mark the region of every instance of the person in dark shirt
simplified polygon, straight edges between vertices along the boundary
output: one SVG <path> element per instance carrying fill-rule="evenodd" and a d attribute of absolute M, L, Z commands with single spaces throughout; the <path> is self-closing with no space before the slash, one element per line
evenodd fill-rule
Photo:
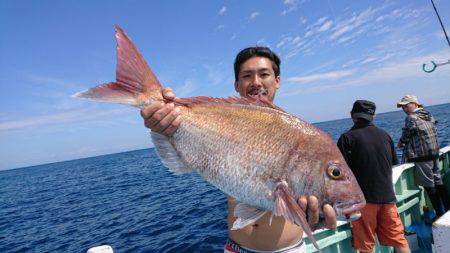
<path fill-rule="evenodd" d="M 394 148 L 394 143 L 388 133 L 372 124 L 376 107 L 373 102 L 365 100 L 358 100 L 354 102 L 351 114 L 354 125 L 350 130 L 340 136 L 337 144 L 341 152 L 356 178 L 364 194 L 367 204 L 361 211 L 361 218 L 352 223 L 353 247 L 361 252 L 372 252 L 375 245 L 375 233 L 381 245 L 390 246 L 395 247 L 396 252 L 410 252 L 409 246 L 404 236 L 404 229 L 397 210 L 396 201 L 392 180 L 392 166 L 399 163 Z"/>

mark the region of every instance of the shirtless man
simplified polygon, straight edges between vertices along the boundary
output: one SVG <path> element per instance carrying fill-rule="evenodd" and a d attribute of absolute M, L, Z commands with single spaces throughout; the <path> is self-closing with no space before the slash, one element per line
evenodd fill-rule
<path fill-rule="evenodd" d="M 275 216 L 269 225 L 271 213 L 267 213 L 255 223 L 238 230 L 230 230 L 236 218 L 232 214 L 237 203 L 232 197 L 228 196 L 228 233 L 229 237 L 223 252 L 291 252 L 304 252 L 304 244 L 302 240 L 303 229 L 280 216 Z M 237 55 L 234 65 L 235 77 L 235 90 L 243 97 L 253 97 L 262 96 L 272 102 L 280 85 L 280 58 L 267 47 L 251 47 L 243 50 Z M 155 103 L 142 109 L 141 114 L 147 127 L 156 132 L 169 136 L 175 132 L 180 124 L 180 111 L 174 108 L 173 104 L 166 105 Z M 313 230 L 319 227 L 319 209 L 317 197 L 311 196 L 303 196 L 298 199 L 299 206 L 308 214 L 308 222 Z M 324 216 L 324 227 L 329 228 L 336 228 L 336 216 L 333 208 L 326 203 L 322 208 Z M 164 92 L 165 99 L 173 99 L 176 95 L 167 87 Z"/>

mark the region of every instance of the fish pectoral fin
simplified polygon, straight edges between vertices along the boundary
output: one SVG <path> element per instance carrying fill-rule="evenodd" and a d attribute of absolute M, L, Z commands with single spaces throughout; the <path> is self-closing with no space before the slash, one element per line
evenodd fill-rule
<path fill-rule="evenodd" d="M 238 203 L 235 208 L 234 211 L 234 216 L 237 217 L 237 218 L 233 224 L 232 230 L 242 229 L 243 228 L 255 222 L 264 215 L 267 211 L 261 209 L 247 204 L 242 203 Z"/>
<path fill-rule="evenodd" d="M 314 237 L 311 229 L 306 219 L 306 215 L 293 196 L 289 191 L 288 187 L 286 182 L 280 182 L 276 184 L 275 193 L 275 207 L 273 212 L 275 216 L 282 216 L 289 221 L 302 227 L 305 232 L 314 246 L 320 251 L 319 247 Z"/>
<path fill-rule="evenodd" d="M 193 170 L 185 166 L 178 153 L 170 142 L 168 137 L 165 136 L 152 131 L 151 135 L 153 143 L 162 162 L 164 166 L 168 168 L 172 172 L 177 175 L 191 172 Z"/>

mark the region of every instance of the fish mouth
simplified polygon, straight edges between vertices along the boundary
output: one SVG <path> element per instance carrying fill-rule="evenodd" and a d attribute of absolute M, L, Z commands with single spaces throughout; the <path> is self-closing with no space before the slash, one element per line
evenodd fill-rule
<path fill-rule="evenodd" d="M 247 92 L 247 95 L 250 97 L 257 99 L 261 97 L 262 96 L 267 96 L 268 94 L 268 90 L 263 87 L 253 87 L 255 86 L 251 87 L 250 88 Z"/>
<path fill-rule="evenodd" d="M 350 222 L 358 219 L 362 216 L 360 210 L 365 206 L 366 202 L 365 201 L 363 202 L 342 203 L 335 204 L 334 208 L 337 216 L 337 220 L 348 221 Z"/>

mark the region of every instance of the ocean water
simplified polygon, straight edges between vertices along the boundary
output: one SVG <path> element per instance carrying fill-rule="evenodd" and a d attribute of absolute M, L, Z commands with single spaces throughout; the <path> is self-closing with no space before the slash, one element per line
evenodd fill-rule
<path fill-rule="evenodd" d="M 110 244 L 116 252 L 220 252 L 227 237 L 226 228 L 226 199 L 221 192 L 204 181 L 195 173 L 175 177 L 163 167 L 153 149 L 147 149 L 82 159 L 4 171 L 0 171 L 0 252 L 86 252 L 88 248 L 104 244 Z M 427 107 L 438 120 L 438 133 L 441 147 L 450 145 L 450 104 Z M 399 138 L 404 119 L 404 112 L 391 112 L 377 115 L 375 124 L 389 132 L 395 141 Z M 336 141 L 340 134 L 352 126 L 351 119 L 344 119 L 315 124 L 325 131 Z"/>

